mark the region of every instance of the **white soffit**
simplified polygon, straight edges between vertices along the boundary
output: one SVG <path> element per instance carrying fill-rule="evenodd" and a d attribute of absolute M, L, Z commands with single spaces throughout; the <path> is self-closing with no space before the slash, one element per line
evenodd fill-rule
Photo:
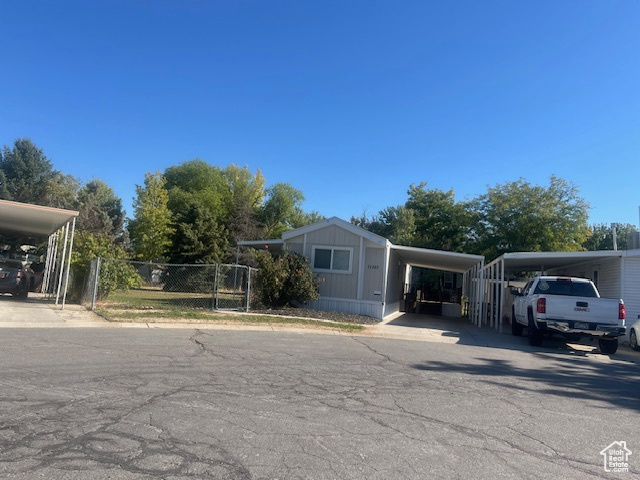
<path fill-rule="evenodd" d="M 392 250 L 396 251 L 401 258 L 405 263 L 415 267 L 421 267 L 453 272 L 462 273 L 466 272 L 473 267 L 479 264 L 484 260 L 484 256 L 443 251 L 412 247 L 392 245 Z"/>
<path fill-rule="evenodd" d="M 505 269 L 510 270 L 535 271 L 568 266 L 581 263 L 599 261 L 615 258 L 619 258 L 626 255 L 626 251 L 616 250 L 608 250 L 606 251 L 559 252 L 525 252 L 507 253 L 502 256 L 505 263 Z"/>
<path fill-rule="evenodd" d="M 7 234 L 19 234 L 27 236 L 40 237 L 47 237 L 59 229 L 74 218 L 78 216 L 79 212 L 31 204 L 20 203 L 4 200 L 0 200 L 0 232 Z"/>

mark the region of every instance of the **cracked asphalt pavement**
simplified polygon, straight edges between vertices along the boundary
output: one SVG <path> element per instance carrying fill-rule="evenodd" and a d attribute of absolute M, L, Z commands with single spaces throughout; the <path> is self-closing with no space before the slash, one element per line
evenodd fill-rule
<path fill-rule="evenodd" d="M 53 479 L 369 479 L 482 478 L 547 479 L 636 478 L 640 469 L 640 375 L 638 363 L 598 355 L 582 356 L 570 351 L 535 352 L 452 344 L 311 334 L 183 329 L 6 329 L 0 330 L 0 477 L 14 479 L 48 478 Z M 600 451 L 615 441 L 627 441 L 631 473 L 605 473 Z"/>

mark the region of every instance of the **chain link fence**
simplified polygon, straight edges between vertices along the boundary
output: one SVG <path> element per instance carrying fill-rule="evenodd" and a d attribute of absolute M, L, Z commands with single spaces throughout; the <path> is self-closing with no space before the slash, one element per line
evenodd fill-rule
<path fill-rule="evenodd" d="M 242 265 L 218 264 L 205 265 L 195 264 L 174 264 L 154 263 L 99 258 L 92 260 L 87 272 L 81 303 L 94 309 L 99 308 L 146 309 L 179 309 L 238 310 L 247 311 L 255 305 L 257 269 Z"/>

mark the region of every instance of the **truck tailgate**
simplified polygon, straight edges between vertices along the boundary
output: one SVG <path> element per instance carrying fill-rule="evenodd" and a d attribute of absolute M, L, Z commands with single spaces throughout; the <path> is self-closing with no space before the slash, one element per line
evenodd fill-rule
<path fill-rule="evenodd" d="M 567 320 L 582 322 L 596 323 L 604 325 L 617 325 L 619 321 L 618 319 L 619 309 L 619 300 L 611 299 L 585 297 L 563 296 L 549 295 L 544 297 L 546 298 L 546 319 Z"/>

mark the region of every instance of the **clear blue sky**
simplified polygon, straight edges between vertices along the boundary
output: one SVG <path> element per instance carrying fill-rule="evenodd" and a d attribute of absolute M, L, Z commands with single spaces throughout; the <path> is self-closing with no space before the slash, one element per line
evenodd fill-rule
<path fill-rule="evenodd" d="M 345 218 L 405 203 L 408 185 L 425 181 L 433 188 L 454 190 L 459 200 L 474 198 L 489 187 L 522 177 L 535 184 L 546 184 L 552 173 L 578 185 L 581 195 L 591 204 L 590 223 L 637 223 L 640 203 L 640 2 L 636 0 L 602 1 L 475 1 L 240 0 L 218 1 L 28 1 L 0 1 L 2 73 L 0 77 L 0 145 L 11 145 L 17 137 L 29 137 L 42 148 L 58 170 L 86 181 L 100 177 L 121 197 L 129 215 L 136 184 L 143 184 L 144 174 L 198 157 L 223 167 L 233 163 L 263 172 L 268 183 L 289 182 L 305 194 L 304 210 Z"/>

